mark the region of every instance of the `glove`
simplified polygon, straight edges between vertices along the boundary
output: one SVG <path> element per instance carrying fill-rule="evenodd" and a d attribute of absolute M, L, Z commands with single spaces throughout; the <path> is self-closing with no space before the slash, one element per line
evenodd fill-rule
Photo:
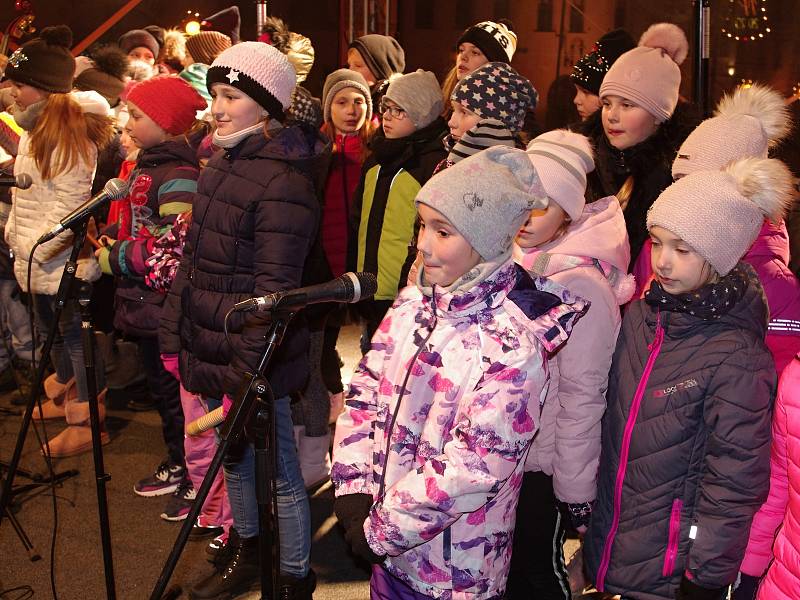
<path fill-rule="evenodd" d="M 588 502 L 583 503 L 567 504 L 567 508 L 570 518 L 571 523 L 577 532 L 581 534 L 585 533 L 588 527 L 592 511 L 592 504 Z"/>
<path fill-rule="evenodd" d="M 232 406 L 233 401 L 228 394 L 224 394 L 223 399 L 222 408 L 223 406 L 223 416 L 226 417 L 229 411 Z"/>
<path fill-rule="evenodd" d="M 363 526 L 364 522 L 368 516 L 373 504 L 373 500 L 372 495 L 360 493 L 340 496 L 335 498 L 334 505 L 334 511 L 338 520 L 344 529 L 346 536 L 349 529 L 355 525 Z"/>
<path fill-rule="evenodd" d="M 345 531 L 345 539 L 350 546 L 354 554 L 372 564 L 382 564 L 387 557 L 375 554 L 367 542 L 363 527 L 364 521 L 360 523 L 353 523 L 351 527 Z"/>
<path fill-rule="evenodd" d="M 161 354 L 160 357 L 166 371 L 176 379 L 180 382 L 180 377 L 178 359 L 178 354 L 174 353 L 172 354 Z"/>
<path fill-rule="evenodd" d="M 740 572 L 738 585 L 734 587 L 732 595 L 732 600 L 755 600 L 760 578 L 755 576 L 748 575 Z"/>
<path fill-rule="evenodd" d="M 679 588 L 676 592 L 676 600 L 724 600 L 727 596 L 728 586 L 711 589 L 702 587 L 689 580 L 685 574 L 682 578 Z"/>

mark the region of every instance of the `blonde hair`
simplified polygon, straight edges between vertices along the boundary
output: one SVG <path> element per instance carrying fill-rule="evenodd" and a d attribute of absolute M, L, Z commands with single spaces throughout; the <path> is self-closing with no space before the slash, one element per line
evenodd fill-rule
<path fill-rule="evenodd" d="M 457 70 L 456 66 L 453 66 L 444 79 L 442 86 L 442 94 L 444 109 L 442 115 L 443 117 L 448 118 L 452 112 L 451 97 L 454 90 L 458 82 Z"/>
<path fill-rule="evenodd" d="M 631 174 L 625 181 L 618 192 L 617 191 L 616 197 L 619 202 L 622 209 L 625 209 L 633 193 L 634 187 L 634 179 Z"/>
<path fill-rule="evenodd" d="M 371 153 L 369 147 L 369 143 L 376 130 L 375 123 L 371 120 L 365 120 L 364 125 L 359 129 L 358 133 L 361 143 L 361 152 L 360 161 L 363 163 Z M 329 115 L 329 119 L 325 121 L 320 129 L 322 133 L 326 135 L 333 143 L 332 152 L 334 154 L 339 151 L 336 142 L 336 130 Z"/>

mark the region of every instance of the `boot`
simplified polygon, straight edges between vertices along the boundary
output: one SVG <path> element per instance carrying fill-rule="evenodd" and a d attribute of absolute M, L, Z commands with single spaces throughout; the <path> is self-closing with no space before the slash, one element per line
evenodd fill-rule
<path fill-rule="evenodd" d="M 320 437 L 310 437 L 305 435 L 301 435 L 298 451 L 299 463 L 305 486 L 307 490 L 317 487 L 329 479 L 331 466 L 329 453 L 330 441 L 330 432 Z"/>
<path fill-rule="evenodd" d="M 75 381 L 74 377 L 63 383 L 59 381 L 55 373 L 53 373 L 45 379 L 43 384 L 45 395 L 48 399 L 52 400 L 57 404 L 63 404 L 64 401 L 70 388 L 75 385 Z"/>
<path fill-rule="evenodd" d="M 33 419 L 40 420 L 50 420 L 64 418 L 66 417 L 65 406 L 71 397 L 73 402 L 77 394 L 74 377 L 64 384 L 59 383 L 54 373 L 45 380 L 44 385 L 45 393 L 49 400 L 42 402 L 42 407 L 40 413 L 38 405 L 34 407 L 33 415 Z"/>
<path fill-rule="evenodd" d="M 193 600 L 228 598 L 233 598 L 249 590 L 260 581 L 260 574 L 258 537 L 240 538 L 235 529 L 231 528 L 229 538 L 224 550 L 218 554 L 214 572 L 194 585 L 190 590 L 189 597 Z"/>
<path fill-rule="evenodd" d="M 92 438 L 88 402 L 78 402 L 71 399 L 65 403 L 65 415 L 68 427 L 49 441 L 50 456 L 55 459 L 77 455 L 92 450 Z M 105 390 L 98 395 L 101 430 L 101 444 L 109 444 L 110 438 L 103 426 L 105 415 L 105 406 L 101 403 L 105 395 Z M 42 446 L 42 454 L 47 453 L 47 448 Z"/>
<path fill-rule="evenodd" d="M 302 578 L 298 578 L 281 574 L 278 593 L 278 600 L 312 600 L 312 596 L 316 586 L 316 576 L 314 570 L 310 568 L 308 574 Z"/>

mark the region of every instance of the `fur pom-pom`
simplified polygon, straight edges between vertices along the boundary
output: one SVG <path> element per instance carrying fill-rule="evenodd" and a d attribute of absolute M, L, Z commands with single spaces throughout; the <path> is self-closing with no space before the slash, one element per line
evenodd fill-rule
<path fill-rule="evenodd" d="M 50 45 L 60 46 L 68 48 L 71 48 L 73 41 L 73 34 L 70 28 L 65 25 L 58 25 L 56 26 L 48 27 L 41 29 L 40 38 Z"/>
<path fill-rule="evenodd" d="M 759 120 L 771 147 L 787 136 L 791 128 L 791 119 L 789 111 L 783 98 L 778 92 L 767 86 L 760 84 L 753 84 L 750 88 L 738 87 L 732 95 L 726 94 L 717 107 L 714 115 L 731 119 L 745 115 L 751 116 Z"/>
<path fill-rule="evenodd" d="M 767 218 L 776 223 L 783 219 L 794 198 L 794 178 L 784 163 L 776 159 L 752 158 L 747 158 L 731 163 L 724 170 L 733 177 L 739 192 L 754 203 Z"/>
<path fill-rule="evenodd" d="M 686 59 L 689 49 L 688 41 L 682 29 L 676 25 L 671 23 L 658 23 L 651 26 L 644 32 L 639 41 L 639 46 L 644 46 L 652 48 L 659 48 L 663 50 L 671 57 L 673 61 L 679 65 Z"/>
<path fill-rule="evenodd" d="M 92 57 L 95 68 L 118 79 L 123 80 L 128 71 L 129 67 L 129 58 L 120 48 L 114 45 L 109 45 L 98 49 L 92 53 Z"/>
<path fill-rule="evenodd" d="M 161 58 L 166 62 L 171 62 L 183 64 L 186 60 L 186 37 L 184 33 L 177 29 L 167 29 L 164 34 L 164 40 L 162 47 Z"/>
<path fill-rule="evenodd" d="M 269 35 L 270 39 L 269 43 L 283 54 L 287 54 L 290 49 L 290 30 L 284 20 L 278 17 L 270 16 L 266 18 L 260 33 Z"/>

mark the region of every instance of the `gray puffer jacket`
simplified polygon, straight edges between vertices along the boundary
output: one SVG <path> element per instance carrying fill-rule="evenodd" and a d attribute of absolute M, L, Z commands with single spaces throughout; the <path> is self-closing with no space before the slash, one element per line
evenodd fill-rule
<path fill-rule="evenodd" d="M 707 321 L 684 312 L 659 311 L 642 300 L 632 303 L 625 315 L 610 374 L 607 411 L 604 417 L 597 500 L 584 547 L 585 563 L 599 590 L 638 600 L 674 599 L 683 574 L 702 588 L 722 588 L 734 582 L 745 551 L 751 520 L 768 493 L 771 406 L 776 386 L 775 366 L 763 341 L 769 317 L 763 290 L 752 267 L 739 263 L 748 281 L 747 291 L 723 317 Z"/>

